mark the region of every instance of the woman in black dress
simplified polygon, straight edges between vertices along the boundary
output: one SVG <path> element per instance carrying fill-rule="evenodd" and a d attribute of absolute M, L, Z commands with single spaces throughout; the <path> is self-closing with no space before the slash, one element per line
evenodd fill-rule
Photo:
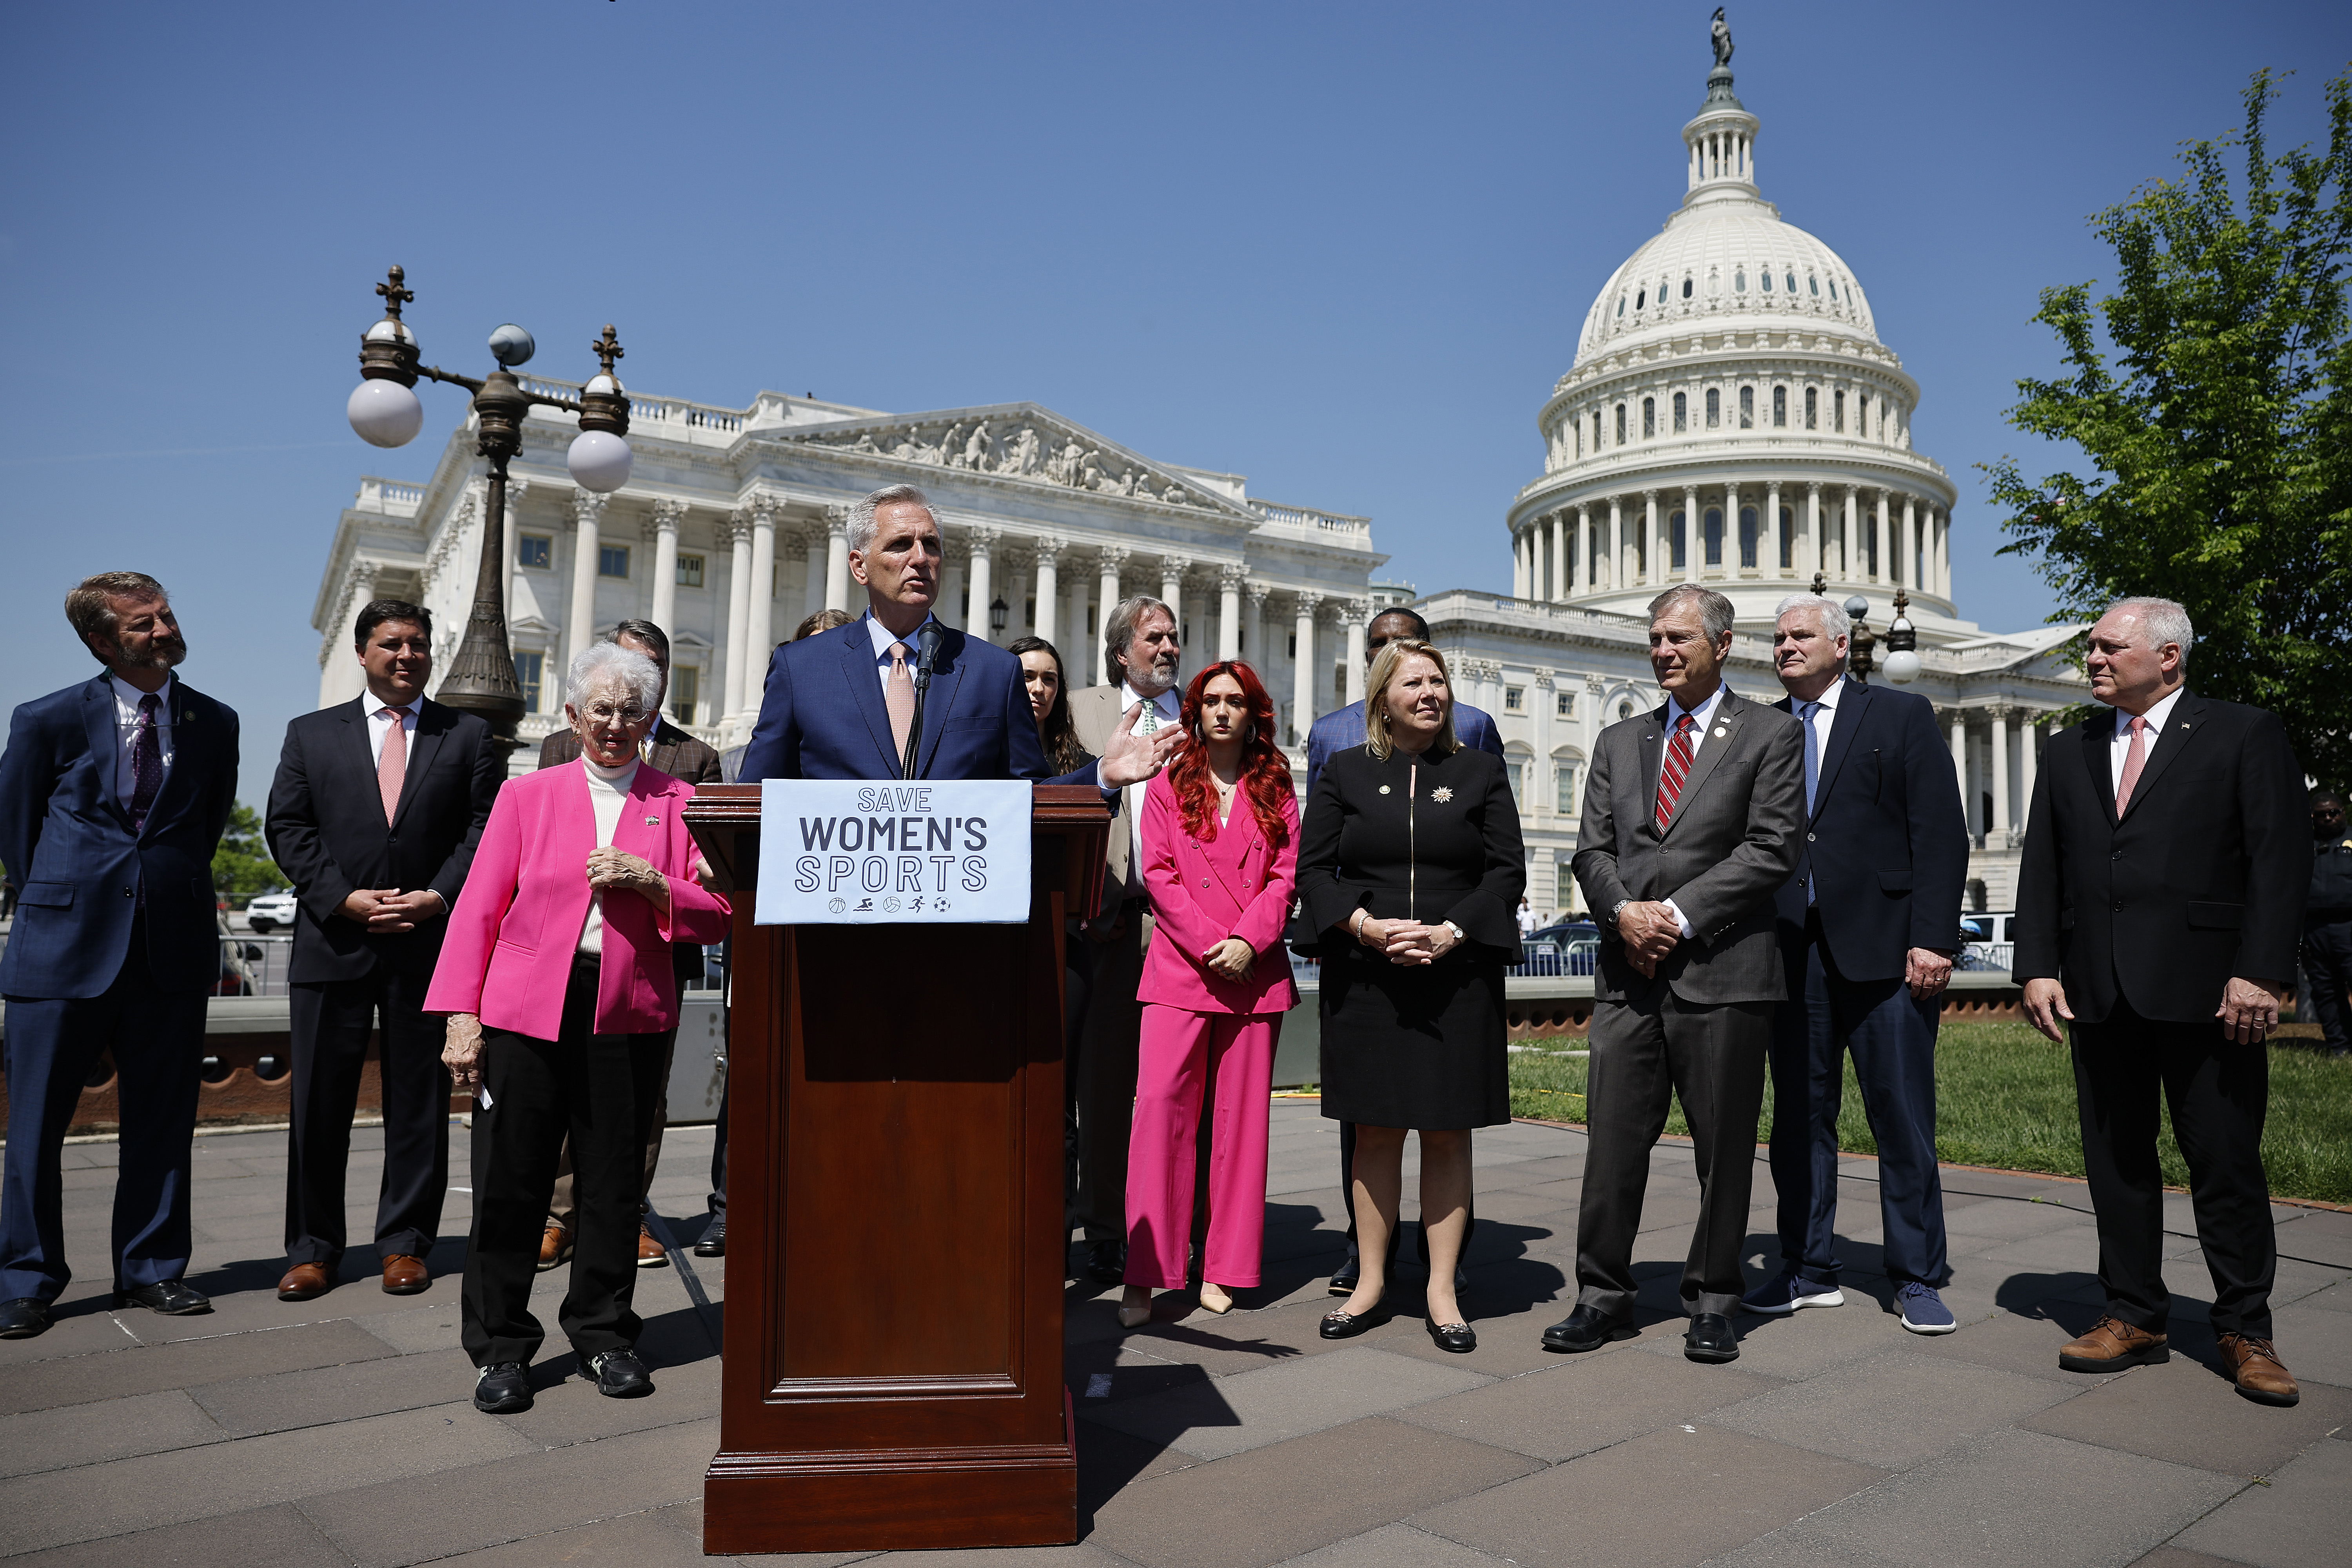
<path fill-rule="evenodd" d="M 1358 1124 L 1353 1184 L 1362 1273 L 1346 1306 L 1323 1320 L 1324 1338 L 1349 1338 L 1385 1320 L 1387 1241 L 1398 1223 L 1405 1132 L 1421 1134 L 1421 1209 L 1430 1270 L 1426 1296 L 1429 1333 L 1445 1350 L 1468 1352 L 1476 1343 L 1456 1304 L 1453 1279 L 1467 1224 L 1473 1128 L 1508 1121 L 1504 971 L 1518 952 L 1514 911 L 1526 882 L 1519 819 L 1501 759 L 1456 742 L 1450 685 L 1443 655 L 1426 642 L 1404 639 L 1384 647 L 1368 678 L 1365 747 L 1335 754 L 1322 770 L 1303 824 L 1297 885 L 1307 926 L 1321 933 L 1322 1115 Z"/>

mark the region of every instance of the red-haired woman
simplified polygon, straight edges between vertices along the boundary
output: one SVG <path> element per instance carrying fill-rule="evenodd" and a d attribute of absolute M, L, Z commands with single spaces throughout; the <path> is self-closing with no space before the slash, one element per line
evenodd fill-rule
<path fill-rule="evenodd" d="M 1205 1085 L 1216 1085 L 1208 1166 L 1209 1220 L 1200 1301 L 1213 1313 L 1231 1309 L 1230 1289 L 1260 1283 L 1271 1072 L 1281 1017 L 1297 1000 L 1281 940 L 1295 886 L 1299 816 L 1287 760 L 1276 743 L 1273 702 L 1250 667 L 1231 659 L 1207 668 L 1190 683 L 1180 713 L 1192 742 L 1147 790 L 1139 819 L 1139 851 L 1156 926 L 1138 996 L 1143 1005 L 1138 1085 L 1125 1201 L 1129 1234 L 1120 1322 L 1131 1328 L 1150 1320 L 1151 1290 L 1183 1287 L 1195 1197 L 1195 1137 Z"/>

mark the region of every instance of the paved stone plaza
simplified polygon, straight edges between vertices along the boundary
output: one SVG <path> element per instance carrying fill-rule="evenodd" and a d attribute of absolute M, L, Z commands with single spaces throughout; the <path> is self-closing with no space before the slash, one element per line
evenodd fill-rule
<path fill-rule="evenodd" d="M 1882 1305 L 1873 1161 L 1848 1162 L 1843 1232 L 1853 1240 L 1847 1306 L 1769 1322 L 1747 1318 L 1741 1360 L 1717 1368 L 1685 1362 L 1670 1304 L 1696 1199 L 1687 1150 L 1661 1147 L 1644 1221 L 1645 1324 L 1640 1338 L 1573 1359 L 1540 1351 L 1538 1331 L 1567 1312 L 1583 1136 L 1525 1124 L 1479 1133 L 1480 1217 L 1465 1303 L 1483 1342 L 1472 1356 L 1444 1355 L 1428 1342 L 1409 1277 L 1393 1323 L 1339 1345 L 1315 1334 L 1339 1244 L 1333 1131 L 1307 1101 L 1276 1109 L 1265 1285 L 1224 1320 L 1172 1306 L 1146 1331 L 1121 1335 L 1107 1291 L 1072 1297 L 1067 1373 L 1081 1413 L 1081 1531 L 1078 1547 L 908 1559 L 1204 1568 L 1296 1563 L 1467 1568 L 1481 1563 L 1876 1565 L 2242 1564 L 2342 1568 L 2352 1542 L 2352 1215 L 2281 1206 L 2277 1340 L 2305 1394 L 2287 1412 L 2243 1402 L 2217 1373 L 2186 1199 L 2174 1200 L 2175 1360 L 2107 1379 L 2060 1373 L 2055 1347 L 2095 1316 L 2095 1245 L 2079 1184 L 1947 1171 L 1958 1333 L 1936 1341 L 1908 1336 Z M 478 1564 L 665 1564 L 699 1562 L 701 1471 L 717 1446 L 719 1261 L 696 1264 L 709 1315 L 675 1268 L 643 1273 L 637 1300 L 660 1392 L 637 1402 L 605 1401 L 551 1352 L 533 1412 L 502 1419 L 472 1409 L 451 1273 L 418 1298 L 385 1297 L 354 1254 L 341 1288 L 310 1304 L 278 1302 L 285 1136 L 272 1131 L 197 1140 L 195 1284 L 215 1297 L 215 1314 L 179 1321 L 107 1310 L 103 1262 L 115 1147 L 68 1149 L 66 1209 L 77 1279 L 46 1337 L 0 1345 L 0 1551 L 42 1564 L 389 1565 L 460 1558 Z M 699 1232 L 709 1131 L 672 1132 L 655 1199 L 682 1243 Z M 367 1234 L 381 1136 L 362 1131 L 352 1165 L 353 1235 Z M 1759 1163 L 1750 1267 L 1772 1264 L 1769 1176 Z M 468 1197 L 453 1193 L 435 1270 L 459 1267 Z M 552 1324 L 562 1272 L 542 1276 L 538 1311 Z"/>

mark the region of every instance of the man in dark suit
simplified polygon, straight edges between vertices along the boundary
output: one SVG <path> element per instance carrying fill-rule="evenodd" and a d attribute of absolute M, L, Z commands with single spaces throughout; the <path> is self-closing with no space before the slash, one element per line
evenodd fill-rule
<path fill-rule="evenodd" d="M 1775 1100 L 1769 1154 L 1778 1196 L 1781 1273 L 1742 1300 L 1748 1310 L 1772 1315 L 1843 1304 L 1835 1236 L 1839 1116 L 1845 1055 L 1850 1052 L 1878 1152 L 1884 1264 L 1905 1329 L 1926 1335 L 1952 1332 L 1958 1324 L 1937 1289 L 1946 1277 L 1946 1239 L 1936 1144 L 1934 1055 L 1943 993 L 1949 983 L 1969 853 L 1951 757 L 1926 698 L 1848 679 L 1850 617 L 1832 599 L 1800 594 L 1781 602 L 1774 639 L 1775 670 L 1789 695 L 1774 706 L 1795 714 L 1803 731 L 1807 824 L 1796 872 L 1777 894 L 1779 938 L 1789 996 L 1776 1015 L 1769 1055 Z"/>
<path fill-rule="evenodd" d="M 1685 584 L 1651 602 L 1650 660 L 1667 703 L 1601 731 L 1589 774 L 1573 873 L 1604 931 L 1595 979 L 1587 1097 L 1590 1132 L 1578 1230 L 1578 1307 L 1542 1336 L 1547 1349 L 1584 1352 L 1632 1332 L 1636 1291 L 1630 1264 L 1654 1143 L 1677 1097 L 1692 1128 L 1702 1205 L 1680 1287 L 1690 1360 L 1723 1363 L 1739 1355 L 1730 1315 L 1739 1302 L 1755 1140 L 1773 1010 L 1786 992 L 1771 901 L 1798 863 L 1805 817 L 1801 729 L 1789 714 L 1743 700 L 1722 684 L 1721 667 L 1732 646 L 1734 607 L 1722 595 Z"/>
<path fill-rule="evenodd" d="M 1335 753 L 1364 745 L 1367 736 L 1364 701 L 1360 700 L 1316 718 L 1307 742 L 1307 777 L 1302 805 L 1312 798 L 1321 769 Z M 1354 1210 L 1352 1175 L 1356 1134 L 1354 1122 L 1339 1122 L 1340 1189 L 1349 1217 L 1347 1255 L 1328 1281 L 1329 1293 L 1347 1297 L 1354 1292 L 1360 1278 Z M 1368 626 L 1364 657 L 1367 669 L 1389 642 L 1408 638 L 1429 641 L 1428 623 L 1413 610 L 1398 605 L 1374 617 Z M 1464 747 L 1507 756 L 1492 716 L 1472 705 L 1456 701 L 1452 710 L 1456 738 Z M 1469 1211 L 1464 1242 L 1465 1251 L 1477 1227 L 1475 1207 Z M 1389 1247 L 1393 1254 L 1402 1233 L 1402 1226 L 1391 1233 Z M 1424 1263 L 1427 1245 L 1425 1233 L 1421 1243 Z M 1457 1289 L 1462 1286 L 1457 1268 Z"/>
<path fill-rule="evenodd" d="M 293 884 L 298 908 L 289 975 L 292 1079 L 285 1229 L 288 1268 L 277 1289 L 280 1300 L 307 1301 L 332 1289 L 346 1242 L 346 1180 L 352 1124 L 371 1035 L 376 1033 L 385 1144 L 373 1236 L 385 1292 L 415 1294 L 431 1283 L 425 1258 L 436 1241 L 448 1177 L 448 1082 L 442 1062 L 443 1023 L 420 1010 L 446 927 L 506 770 L 486 721 L 425 699 L 432 666 L 430 611 L 400 600 L 374 600 L 358 612 L 353 635 L 367 689 L 362 697 L 291 721 L 269 795 L 266 832 L 273 858 Z"/>
<path fill-rule="evenodd" d="M 235 800 L 239 725 L 234 710 L 189 689 L 172 673 L 187 648 L 163 587 L 145 574 L 114 572 L 86 578 L 66 599 L 68 620 L 107 673 L 17 707 L 0 763 L 0 858 L 16 907 L 13 932 L 0 961 L 0 991 L 6 998 L 5 1057 L 9 1121 L 0 1216 L 0 1338 L 28 1338 L 47 1330 L 50 1307 L 70 1279 L 62 1242 L 60 1150 L 82 1089 L 102 1052 L 111 1054 L 117 1073 L 121 1137 L 112 1231 L 114 1300 L 173 1316 L 209 1311 L 209 1300 L 183 1282 L 191 1254 L 190 1162 L 209 990 L 221 973 L 211 861 Z"/>
<path fill-rule="evenodd" d="M 719 753 L 659 713 L 645 742 L 644 761 L 653 769 L 698 785 L 721 781 L 722 772 Z M 570 1255 L 575 1197 L 569 1140 L 561 1152 L 540 1258 L 541 1270 L 553 1268 Z M 648 620 L 632 619 L 621 621 L 606 639 L 653 661 L 661 679 L 661 701 L 666 702 L 670 669 L 670 646 L 666 631 Z M 648 1188 L 657 1168 L 667 1119 L 667 1092 L 677 1031 L 668 1030 L 662 1050 L 661 1086 L 645 1152 L 644 1178 Z M 541 744 L 538 766 L 542 769 L 572 762 L 582 753 L 580 734 L 567 725 L 550 733 Z M 681 995 L 690 984 L 699 984 L 704 972 L 703 951 L 698 943 L 682 942 L 673 945 L 674 972 Z M 642 1222 L 636 1250 L 638 1268 L 663 1267 L 667 1262 L 666 1251 Z"/>
<path fill-rule="evenodd" d="M 2089 632 L 2085 665 L 2094 698 L 2111 708 L 2047 742 L 2037 775 L 2021 860 L 2013 966 L 2032 1022 L 2055 1042 L 2071 1031 L 2085 1166 L 2098 1231 L 2105 1315 L 2060 1352 L 2061 1368 L 2098 1373 L 2168 1358 L 2162 1183 L 2157 1148 L 2160 1095 L 2189 1167 L 2198 1232 L 2215 1291 L 2209 1321 L 2238 1391 L 2261 1404 L 2294 1405 L 2299 1393 L 2269 1337 L 2276 1249 L 2260 1143 L 2267 1100 L 2267 1038 L 2291 980 L 2310 864 L 2302 769 L 2276 714 L 2244 705 L 2196 697 L 2184 684 L 2194 629 L 2177 603 L 2129 597 L 2114 604 Z"/>
<path fill-rule="evenodd" d="M 913 683 L 919 643 L 939 593 L 943 560 L 940 531 L 923 491 L 908 484 L 877 490 L 850 509 L 849 571 L 869 595 L 868 613 L 850 625 L 782 646 L 772 657 L 757 724 L 739 775 L 743 783 L 776 778 L 886 779 L 1026 779 L 1117 789 L 1151 777 L 1183 741 L 1180 727 L 1137 736 L 1132 716 L 1123 721 L 1097 762 L 1066 777 L 1048 778 L 1020 661 L 994 646 L 939 623 L 939 650 L 912 771 L 901 772 L 916 710 Z"/>

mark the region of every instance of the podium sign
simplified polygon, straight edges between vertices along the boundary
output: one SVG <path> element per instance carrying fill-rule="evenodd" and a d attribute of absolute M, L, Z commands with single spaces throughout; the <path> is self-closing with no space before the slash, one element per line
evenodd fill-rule
<path fill-rule="evenodd" d="M 761 838 L 754 922 L 761 925 L 903 923 L 1024 923 L 1031 914 L 1031 784 L 1024 781 L 911 782 L 769 780 L 761 784 Z"/>
<path fill-rule="evenodd" d="M 705 1477 L 705 1551 L 714 1553 L 967 1548 L 1067 1542 L 1076 1536 L 1075 1436 L 1063 1372 L 1063 1069 L 1066 921 L 1090 913 L 1098 896 L 1109 817 L 1098 790 L 1024 784 L 792 784 L 781 800 L 775 784 L 702 787 L 685 816 L 736 906 L 730 1001 L 729 1249 L 719 1448 Z M 928 904 L 937 894 L 928 819 L 987 817 L 987 850 L 937 852 L 986 858 L 992 885 L 1008 844 L 1027 851 L 1016 923 L 977 923 L 951 881 L 944 914 L 894 889 L 901 855 L 918 859 Z M 887 859 L 894 891 L 815 892 L 827 923 L 769 924 L 771 882 L 802 877 L 803 856 L 848 855 L 861 878 L 866 853 Z M 816 823 L 830 798 L 830 847 L 803 847 Z M 881 921 L 937 920 L 913 944 Z M 982 789 L 1009 792 L 1017 808 L 967 804 Z M 870 897 L 875 911 L 831 910 L 829 900 Z"/>

